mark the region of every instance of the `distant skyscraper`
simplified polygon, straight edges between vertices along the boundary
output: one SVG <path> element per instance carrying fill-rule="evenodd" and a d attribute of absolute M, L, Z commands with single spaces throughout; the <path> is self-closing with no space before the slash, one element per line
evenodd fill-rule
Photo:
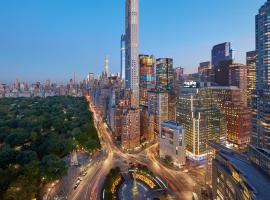
<path fill-rule="evenodd" d="M 251 106 L 251 103 L 252 95 L 254 92 L 256 88 L 256 64 L 257 52 L 255 51 L 249 51 L 251 52 L 247 52 L 246 56 L 247 74 L 247 91 L 248 105 Z"/>
<path fill-rule="evenodd" d="M 108 56 L 105 56 L 104 63 L 104 72 L 107 76 L 108 78 L 109 74 L 109 60 Z"/>
<path fill-rule="evenodd" d="M 126 52 L 125 47 L 125 35 L 123 35 L 125 34 L 121 35 L 121 70 L 120 75 L 122 80 L 125 80 L 125 63 L 126 65 L 125 60 L 125 50 Z"/>
<path fill-rule="evenodd" d="M 133 92 L 138 104 L 139 104 L 139 69 L 138 58 L 139 36 L 139 8 L 138 1 L 140 0 L 126 0 L 126 24 L 125 45 L 126 50 L 125 54 L 126 58 L 125 60 L 126 64 L 125 79 L 126 80 L 125 87 L 128 89 L 132 89 Z"/>
<path fill-rule="evenodd" d="M 170 90 L 172 89 L 173 85 L 173 59 L 169 58 L 160 58 L 156 60 L 156 82 L 157 88 L 161 89 Z"/>
<path fill-rule="evenodd" d="M 256 49 L 258 54 L 256 64 L 256 76 L 257 81 L 256 90 L 256 95 L 254 99 L 253 106 L 254 115 L 253 118 L 253 131 L 251 141 L 252 141 L 251 154 L 251 160 L 255 163 L 261 167 L 270 175 L 270 110 L 270 50 L 270 41 L 269 43 L 270 35 L 270 0 L 268 0 L 259 10 L 259 12 L 256 16 Z"/>
<path fill-rule="evenodd" d="M 212 50 L 212 66 L 215 66 L 219 64 L 219 62 L 223 61 L 232 60 L 233 58 L 233 51 L 232 51 L 230 42 L 224 42 L 226 43 L 219 44 L 214 46 Z"/>

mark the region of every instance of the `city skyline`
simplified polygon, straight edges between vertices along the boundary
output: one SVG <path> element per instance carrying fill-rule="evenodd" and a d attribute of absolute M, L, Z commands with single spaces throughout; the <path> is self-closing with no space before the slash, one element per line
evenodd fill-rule
<path fill-rule="evenodd" d="M 0 22 L 4 31 L 0 33 L 0 71 L 0 82 L 12 82 L 17 78 L 30 82 L 49 79 L 65 82 L 76 72 L 79 80 L 85 79 L 86 73 L 93 72 L 98 75 L 103 69 L 103 59 L 105 55 L 109 55 L 110 61 L 110 73 L 120 72 L 120 51 L 119 38 L 124 32 L 124 14 L 123 9 L 125 5 L 123 0 L 113 4 L 103 0 L 99 1 L 84 2 L 74 5 L 68 1 L 60 1 L 56 3 L 51 1 L 45 3 L 19 2 L 16 5 L 12 3 L 5 3 L 1 12 Z M 160 1 L 154 4 L 152 1 L 140 2 L 140 44 L 139 54 L 152 54 L 156 57 L 172 57 L 174 61 L 174 67 L 183 66 L 186 73 L 195 72 L 200 62 L 211 60 L 210 54 L 213 46 L 223 42 L 231 42 L 238 62 L 245 63 L 245 52 L 255 50 L 254 42 L 255 28 L 250 21 L 254 21 L 254 16 L 257 12 L 258 8 L 264 1 L 237 1 L 215 2 L 209 0 L 209 4 L 199 2 L 195 3 L 172 0 L 170 4 Z M 157 10 L 170 10 L 171 12 L 166 12 L 153 16 L 149 10 L 153 7 Z M 237 32 L 231 31 L 230 27 L 238 26 Z M 192 18 L 187 10 L 194 9 Z M 89 12 L 93 6 L 97 8 L 95 12 Z M 220 21 L 212 17 L 218 14 Z M 219 13 L 229 8 L 230 12 Z M 211 9 L 211 14 L 203 12 Z M 97 16 L 100 20 L 95 23 Z M 122 11 L 114 13 L 116 9 Z M 195 30 L 199 30 L 199 36 Z M 181 28 L 185 26 L 185 31 Z"/>

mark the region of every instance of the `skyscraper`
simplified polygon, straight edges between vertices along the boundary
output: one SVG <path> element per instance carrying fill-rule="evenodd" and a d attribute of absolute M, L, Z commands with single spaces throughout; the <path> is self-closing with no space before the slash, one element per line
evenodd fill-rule
<path fill-rule="evenodd" d="M 270 50 L 269 52 L 270 46 L 270 0 L 266 0 L 268 1 L 259 9 L 259 12 L 256 16 L 256 49 L 258 54 L 256 64 L 256 77 L 257 81 L 256 90 L 256 95 L 253 99 L 253 114 L 254 112 L 253 121 L 253 131 L 251 140 L 252 144 L 250 151 L 251 156 L 250 157 L 252 161 L 261 167 L 270 175 Z"/>
<path fill-rule="evenodd" d="M 140 0 L 126 0 L 126 24 L 125 45 L 126 50 L 125 54 L 126 58 L 125 60 L 126 64 L 125 69 L 126 67 L 125 76 L 125 87 L 132 90 L 135 97 L 137 101 L 137 104 L 139 104 L 139 70 L 138 57 L 139 35 L 139 8 L 138 1 Z"/>
<path fill-rule="evenodd" d="M 156 60 L 156 82 L 157 88 L 167 90 L 171 90 L 173 86 L 173 59 L 169 58 L 160 58 Z"/>
<path fill-rule="evenodd" d="M 155 73 L 154 60 L 153 56 L 147 55 L 141 55 L 139 56 L 140 74 L 140 105 L 147 106 L 148 104 L 148 102 L 147 91 L 151 89 L 155 88 Z"/>
<path fill-rule="evenodd" d="M 120 42 L 121 48 L 121 53 L 120 51 L 121 55 L 121 59 L 120 57 L 121 61 L 120 59 L 121 63 L 121 70 L 120 74 L 121 74 L 120 76 L 122 80 L 125 80 L 125 36 L 123 33 L 121 36 L 121 44 Z"/>
<path fill-rule="evenodd" d="M 232 60 L 233 58 L 233 51 L 232 51 L 230 42 L 226 42 L 214 46 L 212 50 L 212 66 L 214 66 L 214 67 L 220 63 L 222 61 Z"/>

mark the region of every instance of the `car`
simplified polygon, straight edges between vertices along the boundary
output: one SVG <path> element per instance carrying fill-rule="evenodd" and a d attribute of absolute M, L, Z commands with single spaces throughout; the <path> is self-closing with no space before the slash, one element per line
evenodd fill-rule
<path fill-rule="evenodd" d="M 83 176 L 86 176 L 87 174 L 87 172 L 85 172 L 84 171 Z"/>
<path fill-rule="evenodd" d="M 78 177 L 78 179 L 76 179 L 82 181 L 82 177 Z"/>

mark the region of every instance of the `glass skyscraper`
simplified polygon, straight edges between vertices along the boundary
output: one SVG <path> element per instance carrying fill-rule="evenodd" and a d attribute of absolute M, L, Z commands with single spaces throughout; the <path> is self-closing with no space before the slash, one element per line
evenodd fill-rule
<path fill-rule="evenodd" d="M 139 104 L 139 68 L 138 57 L 139 35 L 139 8 L 138 1 L 140 0 L 126 0 L 126 28 L 125 33 L 126 31 L 125 38 L 125 55 L 126 59 L 125 60 L 126 64 L 125 69 L 125 86 L 127 89 L 131 89 L 136 99 L 138 106 Z"/>
<path fill-rule="evenodd" d="M 251 160 L 258 165 L 263 169 L 270 174 L 270 0 L 266 0 L 268 1 L 259 9 L 259 12 L 256 16 L 256 48 L 257 52 L 256 69 L 256 78 L 257 82 L 256 87 L 256 93 L 253 99 L 253 123 L 252 144 L 250 150 Z"/>
<path fill-rule="evenodd" d="M 232 51 L 230 42 L 226 42 L 214 46 L 212 50 L 212 66 L 217 66 L 221 61 L 225 61 L 232 60 L 233 58 L 233 51 Z"/>
<path fill-rule="evenodd" d="M 147 94 L 148 90 L 156 88 L 155 87 L 155 69 L 154 60 L 153 56 L 147 55 L 141 55 L 139 56 L 140 74 L 140 105 L 147 106 L 148 104 L 148 96 Z"/>
<path fill-rule="evenodd" d="M 157 88 L 167 90 L 171 90 L 173 86 L 173 59 L 169 58 L 160 58 L 156 60 L 156 82 Z"/>

